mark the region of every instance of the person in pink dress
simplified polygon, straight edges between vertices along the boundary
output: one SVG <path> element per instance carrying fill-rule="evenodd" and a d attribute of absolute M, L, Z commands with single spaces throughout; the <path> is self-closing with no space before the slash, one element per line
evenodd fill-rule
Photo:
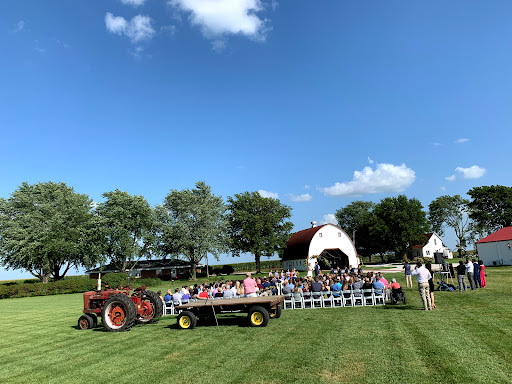
<path fill-rule="evenodd" d="M 483 264 L 482 260 L 479 260 L 478 263 L 480 266 L 480 274 L 481 288 L 487 287 L 486 286 L 485 271 L 485 267 Z"/>

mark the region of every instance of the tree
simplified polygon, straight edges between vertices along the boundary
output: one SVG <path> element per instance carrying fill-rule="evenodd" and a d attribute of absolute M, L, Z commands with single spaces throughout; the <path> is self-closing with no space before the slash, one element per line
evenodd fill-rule
<path fill-rule="evenodd" d="M 210 252 L 217 260 L 219 254 L 226 250 L 225 239 L 225 229 L 226 225 L 225 212 L 225 207 L 222 197 L 213 195 L 210 186 L 201 181 L 195 184 L 195 189 L 173 190 L 166 196 L 163 204 L 157 207 L 160 228 L 159 240 L 161 253 L 175 257 L 182 256 L 191 263 L 192 271 L 192 277 L 195 281 L 197 264 Z"/>
<path fill-rule="evenodd" d="M 255 256 L 257 274 L 261 272 L 260 260 L 262 255 L 270 256 L 277 252 L 279 255 L 283 251 L 290 236 L 293 225 L 288 219 L 291 217 L 291 208 L 283 204 L 277 199 L 263 197 L 257 192 L 245 192 L 228 198 L 228 237 L 231 250 L 233 255 L 237 256 L 241 253 L 249 252 Z"/>
<path fill-rule="evenodd" d="M 445 227 L 452 228 L 455 232 L 458 241 L 459 255 L 462 255 L 462 249 L 466 247 L 468 241 L 471 240 L 471 233 L 474 225 L 468 215 L 469 211 L 468 205 L 470 200 L 464 199 L 459 195 L 451 196 L 445 195 L 439 197 L 430 203 L 429 208 L 429 220 L 431 224 L 432 230 L 440 235 L 443 235 Z"/>
<path fill-rule="evenodd" d="M 374 209 L 375 218 L 372 227 L 373 233 L 383 239 L 386 249 L 394 251 L 396 255 L 406 257 L 407 250 L 414 245 L 424 242 L 424 235 L 429 229 L 428 223 L 426 215 L 420 202 L 416 198 L 408 199 L 404 194 L 397 197 L 391 197 L 383 199 Z"/>
<path fill-rule="evenodd" d="M 504 227 L 512 225 L 512 187 L 500 186 L 501 185 L 494 186 L 489 186 L 475 187 L 468 191 L 468 195 L 473 199 L 468 204 L 470 211 L 470 218 L 475 222 L 476 230 L 482 233 L 488 233 L 493 232 Z"/>
<path fill-rule="evenodd" d="M 379 236 L 375 236 L 376 229 L 374 226 L 376 222 L 373 211 L 376 204 L 372 202 L 359 200 L 352 202 L 348 205 L 336 211 L 335 216 L 339 226 L 351 235 L 357 250 L 358 254 L 369 257 L 370 261 L 373 254 L 378 253 L 383 254 L 386 250 Z"/>
<path fill-rule="evenodd" d="M 151 251 L 155 242 L 155 215 L 152 208 L 143 196 L 131 195 L 126 192 L 117 190 L 104 193 L 105 202 L 98 204 L 96 212 L 101 221 L 102 227 L 102 246 L 104 258 L 108 258 L 115 268 L 128 274 L 142 257 L 151 257 Z"/>
<path fill-rule="evenodd" d="M 68 187 L 65 183 L 48 182 L 31 185 L 25 182 L 7 199 L 0 200 L 0 258 L 4 267 L 16 269 L 25 269 L 44 283 L 48 282 L 50 278 L 57 280 L 62 279 L 71 267 L 88 266 L 94 265 L 99 255 L 94 239 L 97 234 L 96 220 L 91 212 L 92 201 L 87 195 L 75 193 L 72 187 Z"/>

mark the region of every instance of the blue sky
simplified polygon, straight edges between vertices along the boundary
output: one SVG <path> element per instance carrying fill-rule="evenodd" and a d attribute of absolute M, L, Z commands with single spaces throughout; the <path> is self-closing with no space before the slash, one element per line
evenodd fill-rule
<path fill-rule="evenodd" d="M 192 188 L 195 181 L 206 180 L 216 195 L 231 196 L 239 192 L 259 190 L 293 207 L 294 230 L 307 229 L 311 220 L 333 222 L 329 215 L 357 198 L 375 201 L 402 193 L 419 199 L 425 207 L 440 194 L 464 194 L 474 186 L 511 183 L 509 147 L 512 137 L 512 30 L 510 1 L 414 1 L 192 0 L 92 0 L 88 1 L 27 0 L 0 2 L 0 92 L 1 166 L 0 196 L 6 198 L 23 182 L 63 181 L 100 202 L 102 193 L 116 188 L 145 196 L 152 205 L 160 204 L 170 189 Z M 0 269 L 0 279 L 29 276 Z M 444 240 L 451 249 L 455 246 L 455 237 L 449 233 Z"/>

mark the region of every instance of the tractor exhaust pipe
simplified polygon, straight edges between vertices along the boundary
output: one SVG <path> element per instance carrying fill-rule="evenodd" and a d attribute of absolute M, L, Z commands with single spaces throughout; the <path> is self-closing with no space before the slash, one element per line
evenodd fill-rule
<path fill-rule="evenodd" d="M 97 282 L 97 291 L 101 291 L 101 272 L 99 272 Z"/>

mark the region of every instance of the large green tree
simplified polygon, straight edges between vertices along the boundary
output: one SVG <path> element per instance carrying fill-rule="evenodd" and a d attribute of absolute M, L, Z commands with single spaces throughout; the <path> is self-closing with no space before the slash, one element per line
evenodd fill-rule
<path fill-rule="evenodd" d="M 458 240 L 459 255 L 462 255 L 462 251 L 467 245 L 471 238 L 473 226 L 472 220 L 469 217 L 469 207 L 468 209 L 469 200 L 463 198 L 459 195 L 449 196 L 448 194 L 437 198 L 429 204 L 429 212 L 428 217 L 433 231 L 443 236 L 446 227 L 453 229 Z"/>
<path fill-rule="evenodd" d="M 95 241 L 97 237 L 97 222 L 91 211 L 92 200 L 85 194 L 78 194 L 64 183 L 45 182 L 31 185 L 25 182 L 7 199 L 0 200 L 0 256 L 3 266 L 14 269 L 24 269 L 45 283 L 51 278 L 58 280 L 63 278 L 71 267 L 90 266 L 94 265 L 100 252 Z"/>
<path fill-rule="evenodd" d="M 472 200 L 468 204 L 470 211 L 470 216 L 475 223 L 477 230 L 482 233 L 488 233 L 493 232 L 504 227 L 512 225 L 512 187 L 498 185 L 494 186 L 485 186 L 472 188 L 468 193 Z"/>
<path fill-rule="evenodd" d="M 225 215 L 225 206 L 222 197 L 213 195 L 210 186 L 201 181 L 196 183 L 194 189 L 173 190 L 166 196 L 162 205 L 157 207 L 159 222 L 159 247 L 162 254 L 174 257 L 182 257 L 190 262 L 192 267 L 192 277 L 195 281 L 197 264 L 209 253 L 218 259 L 218 255 L 226 250 L 225 237 L 226 220 Z"/>
<path fill-rule="evenodd" d="M 408 199 L 404 194 L 397 197 L 391 197 L 385 198 L 374 208 L 375 220 L 373 227 L 374 235 L 382 238 L 386 249 L 394 251 L 397 256 L 406 257 L 406 252 L 414 245 L 424 242 L 424 235 L 429 229 L 427 218 L 420 201 L 414 198 Z"/>
<path fill-rule="evenodd" d="M 103 194 L 105 201 L 99 204 L 96 209 L 96 213 L 101 221 L 102 235 L 101 245 L 103 250 L 104 262 L 108 259 L 121 272 L 129 273 L 133 268 L 138 260 L 144 257 L 149 258 L 152 254 L 152 249 L 155 243 L 155 234 L 156 228 L 155 213 L 150 205 L 143 196 L 135 195 L 117 189 Z"/>
<path fill-rule="evenodd" d="M 291 208 L 281 203 L 278 199 L 262 197 L 258 192 L 245 192 L 228 198 L 228 218 L 229 222 L 228 229 L 228 235 L 230 247 L 233 255 L 237 255 L 247 252 L 253 254 L 255 258 L 257 274 L 261 272 L 260 262 L 261 256 L 270 256 L 276 253 L 281 254 L 285 247 L 290 236 L 293 225 L 289 220 L 291 216 Z"/>

